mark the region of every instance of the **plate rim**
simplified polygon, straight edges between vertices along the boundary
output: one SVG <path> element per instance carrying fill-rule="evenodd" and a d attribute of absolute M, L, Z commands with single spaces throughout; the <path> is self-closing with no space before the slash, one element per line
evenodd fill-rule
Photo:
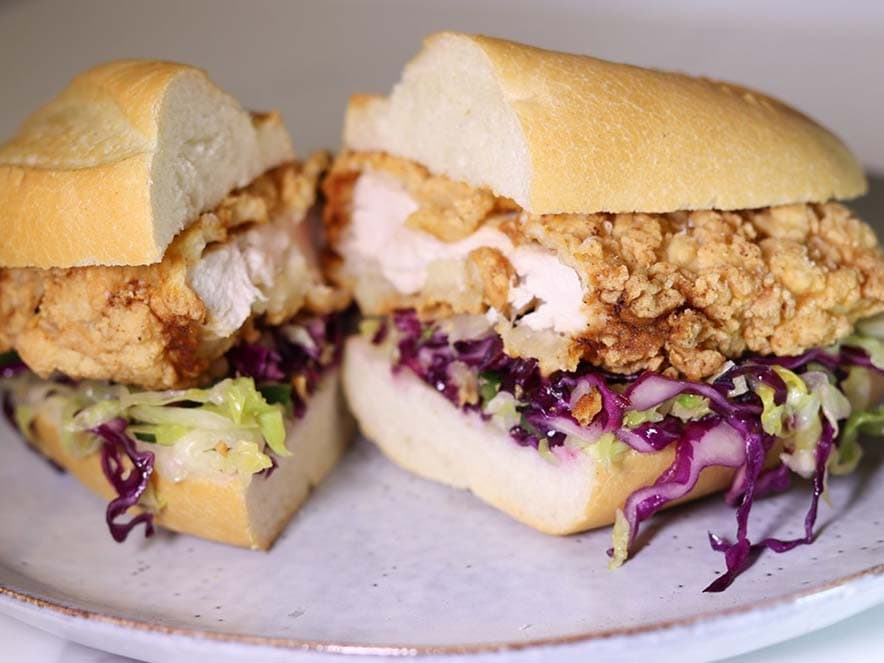
<path fill-rule="evenodd" d="M 559 636 L 507 642 L 492 642 L 467 645 L 421 645 L 342 643 L 275 636 L 262 636 L 243 633 L 228 633 L 204 629 L 162 625 L 144 620 L 132 619 L 102 612 L 73 606 L 17 590 L 0 583 L 0 596 L 39 610 L 48 610 L 56 616 L 67 617 L 145 633 L 222 643 L 328 654 L 391 656 L 445 656 L 495 654 L 561 646 L 572 646 L 627 637 L 660 633 L 675 629 L 714 623 L 737 616 L 782 607 L 808 597 L 844 587 L 867 578 L 884 577 L 884 562 L 815 586 L 751 604 L 703 612 L 695 615 L 636 626 L 617 628 Z"/>

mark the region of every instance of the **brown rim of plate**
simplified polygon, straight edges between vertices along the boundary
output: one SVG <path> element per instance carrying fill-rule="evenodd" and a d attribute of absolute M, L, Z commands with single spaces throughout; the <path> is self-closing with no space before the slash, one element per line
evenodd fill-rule
<path fill-rule="evenodd" d="M 495 653 L 553 646 L 571 645 L 620 637 L 664 631 L 676 627 L 685 627 L 721 619 L 762 609 L 770 609 L 791 603 L 805 597 L 838 588 L 865 577 L 884 576 L 884 564 L 879 564 L 814 587 L 746 606 L 739 606 L 692 616 L 635 627 L 611 629 L 587 633 L 514 642 L 488 643 L 469 645 L 399 645 L 343 644 L 267 636 L 258 636 L 187 628 L 163 626 L 145 621 L 134 620 L 68 606 L 41 598 L 0 585 L 0 596 L 5 596 L 38 608 L 48 609 L 58 614 L 144 631 L 204 640 L 337 654 L 389 656 L 448 655 Z"/>

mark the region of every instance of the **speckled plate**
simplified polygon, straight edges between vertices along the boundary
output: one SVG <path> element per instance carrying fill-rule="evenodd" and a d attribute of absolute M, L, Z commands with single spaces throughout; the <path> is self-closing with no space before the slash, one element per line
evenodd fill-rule
<path fill-rule="evenodd" d="M 4 461 L 0 470 L 0 611 L 83 644 L 151 661 L 191 661 L 196 655 L 220 661 L 322 660 L 350 654 L 445 656 L 452 659 L 605 660 L 653 653 L 655 661 L 710 660 L 751 650 L 833 623 L 884 600 L 884 465 L 879 451 L 872 451 L 857 476 L 832 481 L 832 508 L 823 507 L 819 542 L 783 556 L 766 553 L 727 593 L 704 595 L 701 590 L 722 566 L 722 558 L 707 547 L 706 531 L 731 532 L 734 513 L 716 497 L 655 518 L 647 528 L 641 553 L 617 572 L 606 570 L 607 530 L 565 538 L 546 537 L 519 525 L 466 494 L 420 480 L 397 469 L 364 441 L 358 442 L 269 553 L 250 552 L 163 532 L 149 541 L 137 536 L 119 546 L 105 532 L 102 502 L 28 451 L 5 426 L 0 432 Z M 794 536 L 800 527 L 809 493 L 799 485 L 788 494 L 759 502 L 752 517 L 756 533 Z"/>

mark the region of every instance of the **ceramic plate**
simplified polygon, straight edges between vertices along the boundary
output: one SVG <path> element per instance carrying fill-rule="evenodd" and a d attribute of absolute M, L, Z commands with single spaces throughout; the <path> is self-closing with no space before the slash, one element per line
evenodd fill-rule
<path fill-rule="evenodd" d="M 731 532 L 734 513 L 715 497 L 657 517 L 648 525 L 641 553 L 618 571 L 607 570 L 608 530 L 559 539 L 535 533 L 462 493 L 414 478 L 390 464 L 370 444 L 360 440 L 268 553 L 246 551 L 163 532 L 148 541 L 137 535 L 118 545 L 105 532 L 102 502 L 28 450 L 6 426 L 0 432 L 5 461 L 0 468 L 0 611 L 84 644 L 151 661 L 187 661 L 198 655 L 233 661 L 247 647 L 248 660 L 315 659 L 353 653 L 445 655 L 449 658 L 549 660 L 605 659 L 651 652 L 657 660 L 691 661 L 732 655 L 820 628 L 884 600 L 884 463 L 873 445 L 858 475 L 831 481 L 833 509 L 823 507 L 819 542 L 786 555 L 766 554 L 725 593 L 711 596 L 700 591 L 722 567 L 722 560 L 706 544 L 706 531 Z M 808 497 L 806 486 L 796 486 L 790 493 L 758 502 L 754 514 L 754 532 L 793 537 L 799 532 Z"/>

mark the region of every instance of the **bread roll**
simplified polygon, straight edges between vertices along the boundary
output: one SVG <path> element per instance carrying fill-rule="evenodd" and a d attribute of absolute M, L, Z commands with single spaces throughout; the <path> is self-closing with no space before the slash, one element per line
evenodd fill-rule
<path fill-rule="evenodd" d="M 16 136 L 0 148 L 0 266 L 45 268 L 96 265 L 139 265 L 159 262 L 174 236 L 203 212 L 215 207 L 232 189 L 246 185 L 261 173 L 294 157 L 291 141 L 278 114 L 252 115 L 210 81 L 204 71 L 187 65 L 147 60 L 127 60 L 101 65 L 78 76 L 55 98 L 27 119 Z"/>
<path fill-rule="evenodd" d="M 840 140 L 803 114 L 766 95 L 739 86 L 546 50 L 482 36 L 445 32 L 428 36 L 421 51 L 408 65 L 388 98 L 359 95 L 350 100 L 343 141 L 350 150 L 383 151 L 421 163 L 429 170 L 512 199 L 531 213 L 664 212 L 699 209 L 748 209 L 788 203 L 818 202 L 856 197 L 866 191 L 866 182 L 859 164 Z"/>

